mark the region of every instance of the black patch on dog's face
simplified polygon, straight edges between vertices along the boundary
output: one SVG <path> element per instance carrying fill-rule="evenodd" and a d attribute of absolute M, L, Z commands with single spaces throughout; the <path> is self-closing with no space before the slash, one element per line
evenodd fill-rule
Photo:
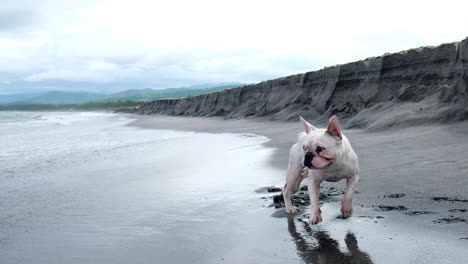
<path fill-rule="evenodd" d="M 310 168 L 312 168 L 312 161 L 314 157 L 314 154 L 311 152 L 306 152 L 304 157 L 303 166 Z"/>

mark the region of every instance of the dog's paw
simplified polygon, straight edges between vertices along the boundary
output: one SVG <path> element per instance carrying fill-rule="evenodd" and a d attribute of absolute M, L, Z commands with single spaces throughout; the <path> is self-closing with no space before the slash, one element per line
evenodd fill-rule
<path fill-rule="evenodd" d="M 342 218 L 348 218 L 352 215 L 353 211 L 353 208 L 351 204 L 343 203 L 341 209 Z"/>
<path fill-rule="evenodd" d="M 291 213 L 297 213 L 299 210 L 293 207 L 289 208 L 287 208 L 285 209 L 286 213 L 290 214 Z"/>
<path fill-rule="evenodd" d="M 320 212 L 315 212 L 317 213 L 312 213 L 309 218 L 309 224 L 316 224 L 322 221 L 322 218 Z"/>

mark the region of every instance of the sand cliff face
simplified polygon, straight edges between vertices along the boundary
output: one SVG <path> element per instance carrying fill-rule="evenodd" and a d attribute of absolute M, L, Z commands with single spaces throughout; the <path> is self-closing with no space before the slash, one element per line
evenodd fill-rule
<path fill-rule="evenodd" d="M 371 129 L 382 129 L 390 126 L 465 120 L 468 116 L 468 38 L 460 42 L 445 44 L 435 47 L 426 47 L 370 58 L 360 61 L 325 68 L 321 70 L 299 74 L 205 95 L 179 99 L 158 100 L 144 104 L 138 109 L 120 110 L 140 114 L 152 114 L 157 113 L 171 115 L 200 116 L 223 116 L 227 118 L 235 118 L 267 116 L 275 120 L 292 120 L 301 115 L 311 120 L 328 118 L 331 114 L 336 114 L 342 119 L 345 127 L 359 127 Z"/>

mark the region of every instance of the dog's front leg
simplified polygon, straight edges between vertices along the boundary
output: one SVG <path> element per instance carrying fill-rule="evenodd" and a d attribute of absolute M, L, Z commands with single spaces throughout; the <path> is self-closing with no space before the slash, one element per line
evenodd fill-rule
<path fill-rule="evenodd" d="M 298 190 L 298 186 L 297 182 L 300 180 L 301 176 L 301 168 L 297 167 L 294 167 L 290 166 L 292 167 L 288 167 L 286 179 L 286 183 L 283 189 L 283 198 L 284 200 L 286 213 L 295 213 L 299 211 L 292 204 L 291 199 L 291 195 L 292 195 Z"/>
<path fill-rule="evenodd" d="M 311 224 L 315 224 L 322 221 L 320 206 L 319 202 L 320 188 L 320 184 L 324 181 L 322 180 L 310 178 L 309 180 L 309 184 L 308 188 L 311 205 L 311 213 L 309 219 L 309 223 Z"/>
<path fill-rule="evenodd" d="M 352 202 L 352 197 L 356 186 L 358 181 L 359 181 L 359 175 L 355 175 L 347 178 L 347 189 L 342 201 L 341 211 L 342 215 L 343 218 L 347 218 L 351 216 L 353 211 Z"/>

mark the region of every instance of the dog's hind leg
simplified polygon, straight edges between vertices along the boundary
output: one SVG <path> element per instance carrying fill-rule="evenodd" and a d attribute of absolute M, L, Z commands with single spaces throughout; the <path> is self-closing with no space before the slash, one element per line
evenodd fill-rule
<path fill-rule="evenodd" d="M 342 201 L 341 211 L 342 215 L 343 218 L 347 218 L 351 216 L 353 211 L 352 202 L 352 196 L 354 192 L 356 186 L 359 180 L 359 175 L 357 174 L 355 175 L 347 178 L 347 189 Z"/>

